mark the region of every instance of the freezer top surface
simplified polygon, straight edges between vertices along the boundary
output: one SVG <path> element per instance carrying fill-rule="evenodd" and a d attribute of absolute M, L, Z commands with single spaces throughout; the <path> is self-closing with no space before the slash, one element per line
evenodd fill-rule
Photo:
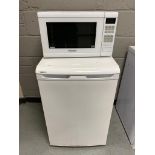
<path fill-rule="evenodd" d="M 36 74 L 48 74 L 71 75 L 80 75 L 105 74 L 119 74 L 120 72 L 119 66 L 118 65 L 112 57 L 101 57 L 99 58 L 42 58 L 36 68 Z"/>

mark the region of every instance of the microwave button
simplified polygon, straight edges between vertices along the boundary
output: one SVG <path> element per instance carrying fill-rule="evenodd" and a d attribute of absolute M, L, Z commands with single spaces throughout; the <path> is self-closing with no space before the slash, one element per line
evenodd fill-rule
<path fill-rule="evenodd" d="M 112 26 L 112 30 L 114 30 L 115 26 Z"/>
<path fill-rule="evenodd" d="M 110 26 L 105 26 L 105 30 L 110 30 Z"/>
<path fill-rule="evenodd" d="M 105 30 L 105 33 L 114 33 L 114 30 Z"/>
<path fill-rule="evenodd" d="M 104 42 L 112 42 L 113 40 L 113 35 L 108 35 L 104 36 Z"/>

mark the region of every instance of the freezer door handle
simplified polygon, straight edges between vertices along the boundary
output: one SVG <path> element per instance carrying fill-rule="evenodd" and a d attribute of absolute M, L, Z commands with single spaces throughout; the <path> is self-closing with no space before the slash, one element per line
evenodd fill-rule
<path fill-rule="evenodd" d="M 120 74 L 104 74 L 94 75 L 96 74 L 92 75 L 60 75 L 44 74 L 37 74 L 37 79 L 40 80 L 103 80 L 118 79 L 119 75 Z"/>
<path fill-rule="evenodd" d="M 79 75 L 59 75 L 45 74 L 41 74 L 37 75 L 37 78 L 41 80 L 86 80 L 87 78 L 87 76 Z"/>
<path fill-rule="evenodd" d="M 37 74 L 37 78 L 43 80 L 54 80 L 58 79 L 56 80 L 61 79 L 65 79 L 69 78 L 69 75 L 61 75 L 47 74 Z"/>
<path fill-rule="evenodd" d="M 93 78 L 98 79 L 105 78 L 109 78 L 113 77 L 114 74 L 100 74 L 98 75 L 87 75 L 87 78 L 95 79 Z"/>
<path fill-rule="evenodd" d="M 87 78 L 87 76 L 81 75 L 71 75 L 70 77 L 69 75 L 69 80 L 86 80 Z"/>
<path fill-rule="evenodd" d="M 106 79 L 104 78 L 108 79 L 106 78 L 111 78 L 115 75 L 113 74 L 101 74 L 97 75 L 93 74 L 95 75 L 73 75 L 69 76 L 70 81 L 71 80 L 75 80 L 73 79 L 77 80 L 75 79 L 82 80 L 92 80 L 95 79 L 93 80 L 102 79 Z"/>

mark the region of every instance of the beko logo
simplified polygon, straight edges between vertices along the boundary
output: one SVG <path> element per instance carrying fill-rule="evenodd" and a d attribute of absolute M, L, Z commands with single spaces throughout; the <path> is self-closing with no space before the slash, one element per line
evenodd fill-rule
<path fill-rule="evenodd" d="M 78 50 L 73 49 L 71 49 L 67 51 L 71 52 L 76 52 Z"/>

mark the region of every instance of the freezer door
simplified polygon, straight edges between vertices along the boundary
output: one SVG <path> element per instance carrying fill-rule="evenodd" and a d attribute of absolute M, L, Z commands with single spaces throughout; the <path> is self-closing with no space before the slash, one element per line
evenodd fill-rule
<path fill-rule="evenodd" d="M 43 107 L 47 128 L 48 133 L 49 137 L 50 145 L 65 146 L 86 146 L 101 145 L 105 145 L 107 137 L 108 131 L 111 115 L 115 93 L 116 90 L 117 80 L 38 80 L 40 91 Z"/>

